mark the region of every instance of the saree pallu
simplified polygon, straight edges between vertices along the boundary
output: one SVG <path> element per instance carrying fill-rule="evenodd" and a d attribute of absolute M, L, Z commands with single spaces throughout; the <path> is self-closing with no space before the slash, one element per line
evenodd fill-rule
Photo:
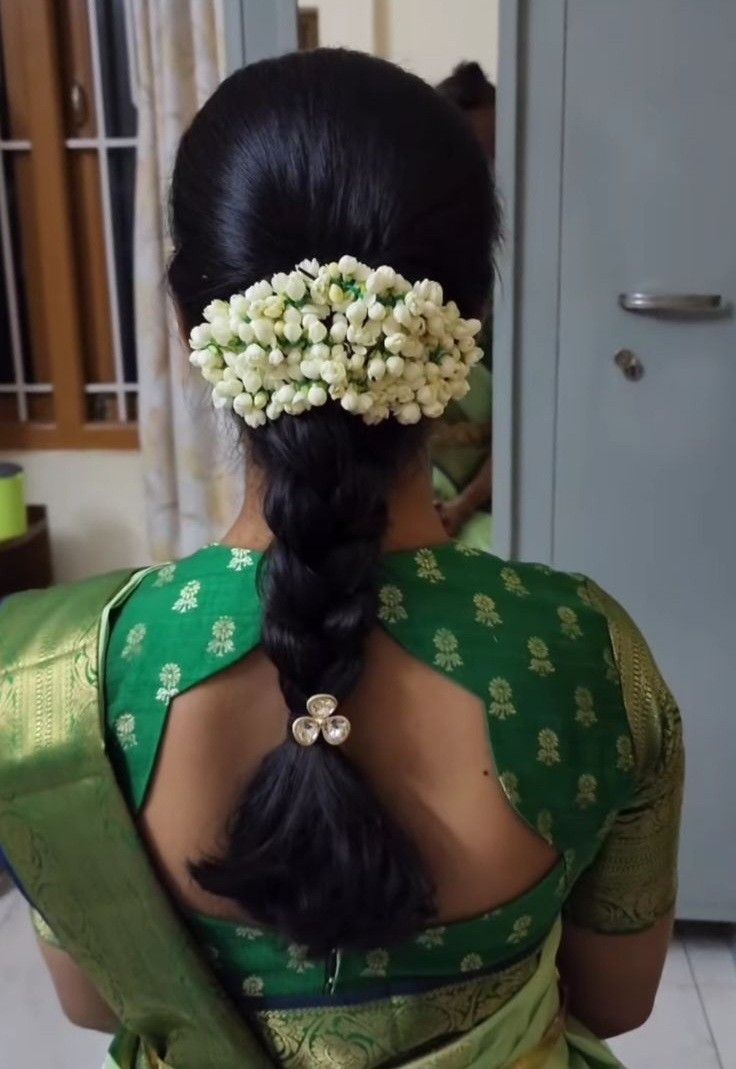
<path fill-rule="evenodd" d="M 109 616 L 146 572 L 113 575 L 10 599 L 0 610 L 0 842 L 16 875 L 60 944 L 86 972 L 123 1025 L 107 1058 L 107 1069 L 267 1069 L 290 1061 L 281 1057 L 267 1014 L 242 1016 L 220 988 L 211 968 L 158 881 L 105 754 L 100 682 Z M 534 973 L 497 1011 L 460 1034 L 437 1038 L 430 1047 L 389 1062 L 407 1069 L 608 1069 L 619 1065 L 605 1046 L 561 1016 L 555 963 L 560 929 L 558 921 L 543 947 Z M 312 1046 L 304 1064 L 326 1069 L 358 1069 L 364 1064 L 362 1038 L 354 1035 L 337 1050 Z M 334 1008 L 313 1022 L 312 1037 L 322 1028 Z"/>
<path fill-rule="evenodd" d="M 604 1045 L 576 1022 L 566 1017 L 560 1002 L 556 961 L 561 926 L 559 920 L 545 943 L 533 976 L 501 1009 L 463 1034 L 438 1043 L 418 1056 L 389 1062 L 396 1069 L 621 1069 L 620 1063 Z M 295 1011 L 300 1017 L 299 1028 L 304 1038 L 304 1047 L 297 1058 L 277 1059 L 278 1045 L 267 1041 L 276 1065 L 283 1064 L 334 1069 L 360 1069 L 365 1065 L 372 1038 L 355 1034 L 337 1043 L 329 1018 L 341 1015 L 339 1007 L 314 1013 L 310 1024 L 310 1010 Z M 145 1041 L 129 1034 L 120 1034 L 103 1069 L 180 1069 L 175 1065 L 162 1061 Z M 259 1022 L 268 1035 L 268 1013 Z M 374 1015 L 381 1014 L 380 1003 L 371 1007 Z M 469 981 L 468 988 L 484 981 Z"/>

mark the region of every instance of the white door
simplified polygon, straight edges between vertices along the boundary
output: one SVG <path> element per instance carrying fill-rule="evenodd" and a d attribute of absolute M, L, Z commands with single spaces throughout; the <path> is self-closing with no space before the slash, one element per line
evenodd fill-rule
<path fill-rule="evenodd" d="M 692 918 L 736 921 L 736 389 L 736 324 L 731 303 L 736 299 L 736 2 L 725 0 L 567 0 L 565 25 L 559 263 L 559 323 L 552 537 L 554 564 L 588 573 L 620 599 L 643 629 L 683 709 L 688 753 L 688 777 L 683 845 L 680 914 Z M 639 294 L 646 308 L 664 300 L 664 315 L 626 311 L 619 304 L 619 294 Z M 693 315 L 678 298 L 699 294 Z M 621 349 L 633 353 L 618 366 L 614 358 Z M 717 295 L 725 312 L 712 311 Z"/>

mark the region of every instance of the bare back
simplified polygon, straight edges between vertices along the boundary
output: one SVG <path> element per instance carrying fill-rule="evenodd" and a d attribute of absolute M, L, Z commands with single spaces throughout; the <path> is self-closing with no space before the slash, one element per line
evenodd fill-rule
<path fill-rule="evenodd" d="M 346 756 L 360 768 L 384 805 L 415 841 L 436 885 L 439 917 L 444 922 L 477 916 L 515 898 L 537 883 L 555 863 L 557 853 L 513 811 L 499 782 L 489 741 L 486 712 L 477 698 L 404 651 L 381 630 L 371 636 L 363 682 L 342 709 L 352 722 L 352 733 L 345 747 Z M 191 910 L 237 921 L 243 917 L 235 904 L 204 893 L 187 873 L 187 862 L 222 851 L 224 829 L 239 796 L 264 756 L 284 739 L 288 716 L 273 668 L 258 649 L 241 662 L 174 700 L 155 778 L 142 818 L 147 838 L 179 900 Z"/>

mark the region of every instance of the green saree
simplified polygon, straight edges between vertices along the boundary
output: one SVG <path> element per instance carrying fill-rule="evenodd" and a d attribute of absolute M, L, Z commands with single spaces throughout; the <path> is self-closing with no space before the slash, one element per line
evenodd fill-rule
<path fill-rule="evenodd" d="M 472 368 L 469 376 L 470 392 L 462 399 L 451 403 L 433 431 L 431 442 L 434 493 L 439 501 L 448 502 L 458 497 L 478 473 L 491 450 L 492 373 L 482 361 Z M 466 544 L 483 551 L 490 551 L 492 544 L 492 516 L 489 508 L 477 511 L 464 525 L 458 536 Z"/>
<path fill-rule="evenodd" d="M 256 646 L 260 628 L 253 553 L 213 546 L 177 564 L 12 598 L 0 610 L 0 842 L 24 888 L 65 950 L 84 968 L 123 1024 L 108 1057 L 110 1069 L 259 1069 L 269 1065 L 366 1069 L 388 1064 L 425 1069 L 601 1069 L 618 1064 L 606 1047 L 561 1014 L 555 961 L 562 907 L 579 924 L 611 933 L 644 929 L 671 908 L 682 761 L 677 712 L 633 624 L 592 584 L 529 565 L 510 566 L 457 545 L 387 556 L 378 620 L 403 646 L 488 700 L 488 676 L 506 663 L 514 686 L 492 677 L 489 714 L 509 802 L 560 849 L 560 866 L 521 902 L 478 920 L 420 933 L 413 948 L 391 950 L 392 966 L 416 976 L 426 955 L 428 974 L 420 984 L 384 980 L 389 954 L 378 950 L 353 963 L 346 955 L 344 982 L 323 995 L 314 966 L 255 927 L 217 933 L 206 918 L 180 917 L 158 882 L 134 823 L 173 695 Z M 528 691 L 527 719 L 545 692 L 559 710 L 557 729 L 532 730 L 529 756 L 513 760 L 514 718 Z M 177 687 L 159 677 L 160 660 L 147 660 L 144 618 L 156 640 L 152 652 L 168 661 L 167 632 L 175 639 L 181 672 Z M 233 988 L 208 951 L 218 940 L 221 955 L 242 953 L 244 970 L 263 969 L 257 981 L 245 971 Z M 425 609 L 441 590 L 438 602 L 452 630 L 430 626 Z M 559 757 L 586 746 L 586 774 Z M 153 684 L 145 721 L 132 686 L 146 695 Z M 496 934 L 500 942 L 486 964 L 480 952 Z M 568 728 L 565 695 L 569 692 L 578 710 Z M 446 949 L 458 958 L 454 976 L 440 956 Z M 126 668 L 117 682 L 110 661 Z"/>

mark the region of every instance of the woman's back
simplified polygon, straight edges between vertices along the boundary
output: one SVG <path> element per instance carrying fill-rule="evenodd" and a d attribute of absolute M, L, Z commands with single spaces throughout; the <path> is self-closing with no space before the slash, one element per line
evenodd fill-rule
<path fill-rule="evenodd" d="M 516 961 L 532 958 L 582 871 L 598 856 L 614 816 L 636 798 L 635 746 L 616 668 L 604 600 L 586 580 L 533 566 L 513 566 L 453 543 L 384 556 L 378 627 L 371 634 L 362 682 L 341 709 L 353 724 L 345 750 L 393 818 L 416 844 L 436 889 L 437 912 L 430 929 L 397 945 L 341 954 L 341 976 L 332 984 L 334 997 L 355 995 L 352 984 L 382 991 L 429 975 L 447 982 L 468 972 L 494 974 Z M 261 927 L 234 902 L 206 894 L 190 877 L 189 862 L 223 850 L 223 832 L 237 799 L 267 753 L 283 741 L 288 720 L 274 670 L 259 646 L 262 614 L 256 579 L 260 554 L 215 545 L 147 577 L 125 606 L 114 628 L 108 660 L 109 723 L 118 741 L 113 753 L 133 807 L 141 808 L 146 835 L 177 897 L 190 914 L 199 939 L 206 943 L 231 991 L 278 1000 L 294 990 L 293 961 L 305 951 Z M 333 966 L 327 957 L 321 967 L 305 967 L 302 993 L 315 993 Z M 665 872 L 656 908 L 666 908 L 671 891 Z M 599 923 L 615 926 L 617 918 L 601 913 Z M 649 909 L 658 896 L 651 887 Z"/>

